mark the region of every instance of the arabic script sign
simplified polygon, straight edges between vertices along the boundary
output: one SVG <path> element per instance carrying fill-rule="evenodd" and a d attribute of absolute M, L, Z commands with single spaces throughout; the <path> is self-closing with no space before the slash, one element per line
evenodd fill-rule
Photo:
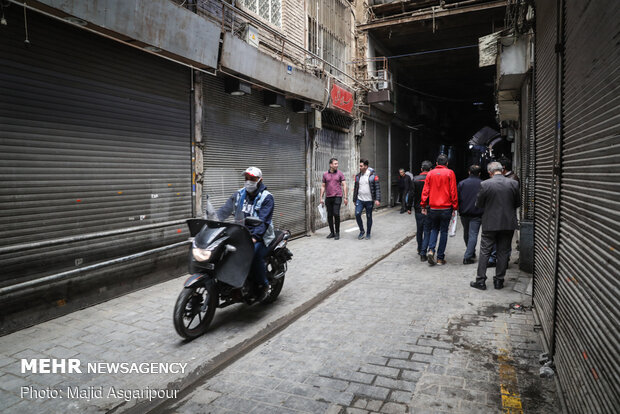
<path fill-rule="evenodd" d="M 347 112 L 348 113 L 352 113 L 354 102 L 354 97 L 352 92 L 339 85 L 334 83 L 331 89 L 331 105 L 335 108 L 337 108 Z"/>

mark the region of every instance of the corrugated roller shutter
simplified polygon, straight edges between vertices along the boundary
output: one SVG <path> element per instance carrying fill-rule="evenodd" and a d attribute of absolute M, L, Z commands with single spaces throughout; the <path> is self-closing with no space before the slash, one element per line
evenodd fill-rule
<path fill-rule="evenodd" d="M 535 246 L 534 275 L 534 301 L 546 340 L 550 342 L 554 331 L 553 310 L 553 299 L 555 294 L 554 267 L 554 227 L 555 215 L 553 187 L 553 171 L 556 112 L 556 56 L 555 51 L 556 37 L 556 19 L 557 7 L 555 1 L 537 2 L 536 31 L 536 70 L 535 75 L 536 97 L 536 157 L 535 184 Z"/>
<path fill-rule="evenodd" d="M 351 195 L 354 183 L 353 176 L 359 171 L 349 161 L 351 157 L 351 151 L 349 138 L 346 133 L 333 130 L 326 128 L 317 131 L 315 138 L 313 178 L 314 192 L 317 196 L 316 202 L 314 204 L 318 203 L 323 174 L 329 169 L 329 160 L 334 157 L 339 159 L 339 170 L 344 174 L 347 184 L 348 190 Z M 341 219 L 345 219 L 349 218 L 348 211 L 343 204 L 341 210 Z M 327 223 L 322 223 L 317 215 L 315 222 L 315 228 L 327 226 Z M 351 201 L 351 196 L 348 200 Z"/>
<path fill-rule="evenodd" d="M 374 168 L 379 176 L 381 189 L 381 206 L 385 206 L 389 205 L 388 182 L 391 178 L 388 169 L 388 126 L 380 123 L 375 123 L 375 159 L 370 159 L 370 166 Z"/>
<path fill-rule="evenodd" d="M 601 2 L 564 2 L 566 21 L 564 67 L 564 134 L 562 158 L 561 210 L 557 324 L 555 361 L 569 412 L 592 413 L 616 413 L 620 405 L 620 332 L 620 293 L 618 237 L 620 233 L 620 96 L 617 91 L 620 84 L 620 53 L 617 43 L 619 33 L 620 9 Z"/>
<path fill-rule="evenodd" d="M 190 142 L 189 70 L 32 12 L 28 14 L 29 47 L 24 47 L 24 25 L 22 8 L 10 7 L 4 10 L 10 24 L 2 29 L 0 40 L 0 174 L 3 184 L 0 190 L 0 242 L 3 246 L 40 241 L 181 219 L 191 216 L 191 165 Z M 66 269 L 70 269 L 172 243 L 187 238 L 186 232 L 176 233 L 180 225 L 124 235 L 33 250 L 25 250 L 0 256 L 1 283 L 5 285 Z"/>
<path fill-rule="evenodd" d="M 204 193 L 216 209 L 222 206 L 230 195 L 243 186 L 242 172 L 249 166 L 256 166 L 262 170 L 264 182 L 270 192 L 274 195 L 275 205 L 273 220 L 275 227 L 290 230 L 294 235 L 306 232 L 306 170 L 305 147 L 305 115 L 296 113 L 286 108 L 271 108 L 263 103 L 263 93 L 253 90 L 251 95 L 233 96 L 225 93 L 223 79 L 205 76 L 203 90 L 204 102 L 203 106 L 204 178 Z"/>
<path fill-rule="evenodd" d="M 371 120 L 367 120 L 365 134 L 362 139 L 360 143 L 360 159 L 368 159 L 373 164 L 375 157 L 375 122 Z M 356 172 L 359 172 L 359 168 Z"/>

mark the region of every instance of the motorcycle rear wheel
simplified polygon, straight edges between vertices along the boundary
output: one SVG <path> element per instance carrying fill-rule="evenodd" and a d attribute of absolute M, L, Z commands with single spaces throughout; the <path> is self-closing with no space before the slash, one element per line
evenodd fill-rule
<path fill-rule="evenodd" d="M 179 295 L 174 308 L 173 319 L 175 329 L 180 336 L 187 339 L 193 339 L 201 335 L 206 332 L 213 318 L 218 302 L 218 296 L 217 289 L 213 283 L 207 283 L 206 286 L 201 284 L 184 288 Z M 207 304 L 206 309 L 202 312 L 202 307 L 206 300 Z"/>

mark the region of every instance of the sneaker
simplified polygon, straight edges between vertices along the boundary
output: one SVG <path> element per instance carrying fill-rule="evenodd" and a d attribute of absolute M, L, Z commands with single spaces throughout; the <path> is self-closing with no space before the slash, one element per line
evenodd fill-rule
<path fill-rule="evenodd" d="M 334 238 L 335 240 L 339 240 L 340 238 L 340 237 L 339 233 L 335 233 L 335 237 Z"/>
<path fill-rule="evenodd" d="M 427 254 L 427 260 L 430 265 L 433 266 L 436 264 L 435 256 L 435 252 L 431 250 Z"/>
<path fill-rule="evenodd" d="M 335 238 L 335 234 L 333 232 L 329 232 L 331 233 L 326 237 L 328 239 Z"/>
<path fill-rule="evenodd" d="M 366 231 L 361 231 L 358 236 L 358 240 L 362 240 L 364 238 L 365 232 Z"/>
<path fill-rule="evenodd" d="M 471 259 L 463 259 L 463 264 L 465 265 L 470 264 L 474 264 L 475 262 L 473 258 L 469 258 Z"/>
<path fill-rule="evenodd" d="M 445 265 L 446 263 L 447 262 L 443 259 L 438 259 L 437 261 L 437 265 Z"/>
<path fill-rule="evenodd" d="M 371 239 L 371 235 L 372 234 L 368 233 L 365 238 L 367 239 L 365 240 L 370 240 Z"/>
<path fill-rule="evenodd" d="M 428 260 L 426 255 L 420 255 L 421 262 L 426 262 Z"/>

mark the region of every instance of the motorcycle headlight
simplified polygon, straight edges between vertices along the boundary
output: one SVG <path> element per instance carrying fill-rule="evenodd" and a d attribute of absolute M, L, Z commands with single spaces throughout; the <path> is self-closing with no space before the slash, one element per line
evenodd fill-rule
<path fill-rule="evenodd" d="M 195 260 L 199 262 L 204 262 L 209 260 L 212 254 L 212 251 L 210 250 L 195 247 L 193 248 L 192 249 L 192 253 Z"/>

